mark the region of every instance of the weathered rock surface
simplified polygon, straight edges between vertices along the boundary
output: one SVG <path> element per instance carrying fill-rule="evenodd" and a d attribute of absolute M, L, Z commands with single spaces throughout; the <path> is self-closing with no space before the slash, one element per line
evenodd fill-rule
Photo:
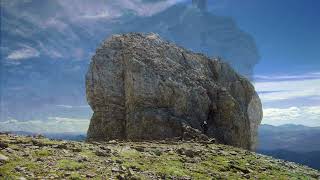
<path fill-rule="evenodd" d="M 251 83 L 246 79 L 238 74 L 227 64 L 217 59 L 211 59 L 201 54 L 194 53 L 161 39 L 157 34 L 148 35 L 133 33 L 122 35 L 115 35 L 104 42 L 93 57 L 86 78 L 86 89 L 87 99 L 94 112 L 88 131 L 88 138 L 98 140 L 125 139 L 135 140 L 162 139 L 177 137 L 182 137 L 184 133 L 184 126 L 189 126 L 195 129 L 201 130 L 201 123 L 206 120 L 208 124 L 208 136 L 216 138 L 218 142 L 248 149 L 254 149 L 257 135 L 257 129 L 262 117 L 262 109 L 260 100 Z"/>

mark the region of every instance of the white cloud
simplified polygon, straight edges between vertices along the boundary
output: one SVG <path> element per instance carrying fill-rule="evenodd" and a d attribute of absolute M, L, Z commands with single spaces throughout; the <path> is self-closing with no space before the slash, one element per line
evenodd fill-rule
<path fill-rule="evenodd" d="M 306 74 L 299 75 L 273 76 L 260 76 L 261 79 L 263 77 L 264 81 L 259 81 L 254 83 L 255 87 L 258 92 L 269 92 L 267 93 L 260 93 L 259 95 L 263 102 L 268 102 L 298 98 L 308 97 L 313 96 L 315 97 L 320 96 L 320 77 L 319 73 L 310 73 Z"/>
<path fill-rule="evenodd" d="M 107 19 L 111 18 L 109 19 L 113 18 L 118 17 L 122 14 L 116 13 L 113 14 L 113 15 L 106 11 L 101 11 L 103 12 L 98 12 L 95 14 L 87 14 L 80 16 L 81 18 L 86 19 Z"/>
<path fill-rule="evenodd" d="M 309 73 L 302 74 L 288 75 L 255 75 L 254 78 L 257 81 L 272 81 L 289 80 L 294 80 L 311 79 L 320 79 L 320 72 L 313 72 Z"/>
<path fill-rule="evenodd" d="M 290 124 L 302 124 L 308 126 L 320 126 L 320 106 L 304 106 L 302 107 L 278 108 L 268 108 L 264 109 L 264 117 L 262 123 L 265 124 L 277 125 Z"/>
<path fill-rule="evenodd" d="M 93 20 L 108 19 L 112 19 L 117 18 L 121 16 L 129 10 L 130 10 L 141 16 L 149 16 L 156 13 L 160 12 L 173 5 L 184 0 L 166 0 L 155 2 L 149 3 L 142 0 L 119 0 L 115 1 L 111 0 L 95 0 L 94 2 L 91 0 L 82 0 L 80 4 L 78 0 L 58 0 L 59 4 L 63 7 L 64 11 L 68 16 L 72 20 Z M 70 6 L 71 3 L 74 6 Z"/>
<path fill-rule="evenodd" d="M 22 131 L 38 133 L 49 133 L 47 132 L 54 133 L 75 132 L 86 132 L 88 128 L 90 120 L 86 119 L 76 119 L 72 118 L 54 117 L 49 117 L 48 120 L 44 121 L 37 120 L 25 121 L 20 121 L 13 119 L 7 121 L 1 122 L 0 123 L 0 131 Z"/>
<path fill-rule="evenodd" d="M 120 7 L 124 7 L 124 9 L 128 9 L 136 11 L 138 15 L 143 16 L 149 16 L 162 11 L 171 6 L 177 3 L 183 1 L 181 0 L 171 0 L 161 1 L 154 3 L 147 3 L 141 0 L 119 0 L 121 1 L 117 1 L 117 2 Z"/>
<path fill-rule="evenodd" d="M 62 58 L 64 57 L 58 50 L 57 51 L 55 47 L 51 47 L 51 46 L 48 47 L 42 43 L 43 42 L 38 41 L 38 44 L 40 48 L 42 53 L 47 55 L 52 58 L 59 59 L 57 58 Z"/>
<path fill-rule="evenodd" d="M 39 57 L 40 55 L 39 51 L 29 46 L 25 45 L 23 48 L 16 50 L 10 53 L 7 57 L 7 59 L 14 60 L 18 60 L 27 59 L 35 57 Z"/>
<path fill-rule="evenodd" d="M 290 124 L 300 124 L 308 126 L 320 126 L 320 72 L 312 72 L 314 73 L 309 73 L 294 75 L 282 75 L 260 76 L 255 76 L 256 82 L 254 83 L 255 87 L 258 92 L 263 104 L 263 105 L 268 108 L 264 108 L 264 117 L 262 123 L 267 124 L 275 125 Z"/>
<path fill-rule="evenodd" d="M 41 24 L 38 24 L 43 27 L 41 28 L 54 28 L 58 30 L 59 32 L 63 32 L 70 27 L 69 26 L 67 23 L 66 23 L 62 21 L 57 18 L 50 18 L 48 19 Z"/>
<path fill-rule="evenodd" d="M 77 108 L 90 108 L 90 106 L 88 105 L 77 106 L 67 105 L 57 105 L 55 106 L 68 109 Z"/>

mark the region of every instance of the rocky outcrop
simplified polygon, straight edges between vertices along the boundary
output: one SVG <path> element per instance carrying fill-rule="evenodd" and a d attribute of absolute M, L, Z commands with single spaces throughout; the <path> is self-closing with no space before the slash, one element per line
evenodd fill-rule
<path fill-rule="evenodd" d="M 88 130 L 88 138 L 98 140 L 123 139 L 138 140 L 163 139 L 183 136 L 185 125 L 200 130 L 203 121 L 208 121 L 208 129 L 207 136 L 215 138 L 218 142 L 248 149 L 254 149 L 257 135 L 257 129 L 262 117 L 262 109 L 260 100 L 251 83 L 246 79 L 238 74 L 227 64 L 217 59 L 211 59 L 201 54 L 194 53 L 161 39 L 157 34 L 145 34 L 131 33 L 123 35 L 114 35 L 99 47 L 92 59 L 89 70 L 86 76 L 86 88 L 87 100 L 94 112 Z"/>
<path fill-rule="evenodd" d="M 0 143 L 8 144 L 9 147 L 4 148 L 0 148 L 0 179 L 4 180 L 19 179 L 120 179 L 192 179 L 278 179 L 279 176 L 283 179 L 297 179 L 320 180 L 320 171 L 312 169 L 305 166 L 282 160 L 274 159 L 270 157 L 234 147 L 211 143 L 204 144 L 195 142 L 177 141 L 128 142 L 121 142 L 117 141 L 109 142 L 93 142 L 89 143 L 81 142 L 54 140 L 40 137 L 22 136 L 18 136 L 10 134 L 0 134 Z M 33 142 L 38 142 L 44 146 L 38 146 Z"/>

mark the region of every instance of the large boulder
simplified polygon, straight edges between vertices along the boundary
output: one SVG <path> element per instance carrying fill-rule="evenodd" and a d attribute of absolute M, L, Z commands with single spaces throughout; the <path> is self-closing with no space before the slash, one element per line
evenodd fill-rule
<path fill-rule="evenodd" d="M 134 140 L 155 140 L 184 136 L 184 127 L 188 126 L 200 130 L 203 121 L 208 121 L 208 136 L 216 138 L 217 142 L 253 150 L 256 144 L 257 130 L 262 118 L 262 108 L 260 100 L 251 83 L 245 78 L 238 74 L 227 64 L 218 59 L 211 59 L 201 54 L 194 53 L 164 40 L 155 34 L 148 34 L 131 33 L 122 35 L 114 35 L 99 47 L 92 59 L 86 78 L 86 88 L 87 100 L 94 112 L 88 130 L 88 139 L 100 140 L 123 139 Z"/>

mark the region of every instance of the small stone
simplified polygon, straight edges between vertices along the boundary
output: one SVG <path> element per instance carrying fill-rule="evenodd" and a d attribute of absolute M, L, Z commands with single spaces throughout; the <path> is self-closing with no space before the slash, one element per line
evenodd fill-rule
<path fill-rule="evenodd" d="M 0 148 L 3 149 L 8 148 L 10 146 L 8 144 L 4 142 L 0 142 Z"/>
<path fill-rule="evenodd" d="M 94 141 L 89 142 L 94 145 L 101 145 L 101 143 Z"/>
<path fill-rule="evenodd" d="M 140 146 L 137 146 L 133 147 L 134 149 L 140 152 L 144 152 L 145 151 L 144 147 Z"/>
<path fill-rule="evenodd" d="M 119 168 L 115 167 L 114 167 L 110 170 L 113 172 L 118 173 L 116 172 L 121 172 L 121 170 Z"/>
<path fill-rule="evenodd" d="M 162 152 L 158 149 L 157 149 L 153 151 L 154 154 L 158 156 L 161 156 L 162 154 Z"/>
<path fill-rule="evenodd" d="M 133 165 L 132 164 L 129 168 L 133 170 L 138 171 L 141 169 Z"/>
<path fill-rule="evenodd" d="M 79 148 L 72 148 L 72 151 L 75 152 L 80 152 L 83 151 Z"/>
<path fill-rule="evenodd" d="M 68 148 L 66 143 L 62 143 L 64 144 L 58 144 L 56 147 L 56 148 L 61 149 L 67 149 Z"/>
<path fill-rule="evenodd" d="M 36 160 L 36 161 L 41 162 L 45 161 L 44 160 L 43 158 L 38 157 Z"/>
<path fill-rule="evenodd" d="M 117 144 L 117 141 L 115 140 L 111 140 L 107 143 L 113 144 Z"/>
<path fill-rule="evenodd" d="M 41 146 L 45 146 L 45 144 L 39 140 L 37 139 L 33 139 L 31 140 L 33 144 L 33 145 L 43 147 Z"/>
<path fill-rule="evenodd" d="M 6 162 L 10 159 L 9 158 L 1 154 L 0 155 L 0 162 Z"/>
<path fill-rule="evenodd" d="M 261 171 L 265 171 L 268 170 L 264 167 L 261 167 L 260 169 Z"/>
<path fill-rule="evenodd" d="M 191 180 L 192 178 L 188 176 L 184 176 L 178 179 L 182 180 Z"/>
<path fill-rule="evenodd" d="M 5 151 L 9 153 L 14 153 L 14 150 L 10 148 L 6 148 Z"/>
<path fill-rule="evenodd" d="M 119 153 L 115 151 L 112 153 L 112 154 L 117 157 L 119 156 Z"/>
<path fill-rule="evenodd" d="M 117 177 L 118 180 L 125 180 L 126 179 L 124 175 L 123 174 L 119 174 Z"/>
<path fill-rule="evenodd" d="M 129 168 L 128 173 L 131 177 L 132 176 L 135 174 L 133 170 L 130 168 Z"/>
<path fill-rule="evenodd" d="M 39 149 L 39 146 L 32 146 L 28 147 L 31 149 Z"/>
<path fill-rule="evenodd" d="M 78 158 L 77 161 L 80 162 L 88 161 L 88 158 L 84 156 L 82 156 Z"/>
<path fill-rule="evenodd" d="M 89 173 L 87 174 L 86 175 L 87 178 L 92 178 L 96 176 L 96 174 L 91 173 Z"/>
<path fill-rule="evenodd" d="M 124 166 L 120 166 L 120 168 L 122 171 L 126 171 L 127 168 Z"/>
<path fill-rule="evenodd" d="M 111 149 L 107 148 L 109 147 L 104 146 L 100 146 L 99 145 L 100 149 L 104 150 L 109 153 L 111 152 Z"/>
<path fill-rule="evenodd" d="M 14 168 L 15 170 L 15 171 L 19 172 L 23 172 L 25 169 L 19 166 L 18 166 Z"/>
<path fill-rule="evenodd" d="M 244 176 L 246 179 L 250 179 L 250 175 L 249 174 L 245 174 Z"/>
<path fill-rule="evenodd" d="M 55 144 L 50 147 L 54 148 L 58 148 L 60 146 L 56 144 Z"/>
<path fill-rule="evenodd" d="M 98 150 L 94 153 L 98 156 L 105 156 L 103 157 L 107 156 L 110 156 L 110 153 L 104 150 Z"/>
<path fill-rule="evenodd" d="M 229 154 L 233 155 L 237 155 L 238 153 L 234 151 L 230 151 L 232 152 L 229 152 Z"/>
<path fill-rule="evenodd" d="M 221 150 L 220 152 L 219 150 L 219 155 L 226 156 L 230 155 L 229 154 L 229 153 Z"/>
<path fill-rule="evenodd" d="M 54 166 L 56 164 L 53 162 L 48 162 L 48 166 Z"/>
<path fill-rule="evenodd" d="M 111 160 L 105 160 L 105 162 L 104 160 L 105 164 L 109 165 L 110 164 L 114 162 Z"/>

